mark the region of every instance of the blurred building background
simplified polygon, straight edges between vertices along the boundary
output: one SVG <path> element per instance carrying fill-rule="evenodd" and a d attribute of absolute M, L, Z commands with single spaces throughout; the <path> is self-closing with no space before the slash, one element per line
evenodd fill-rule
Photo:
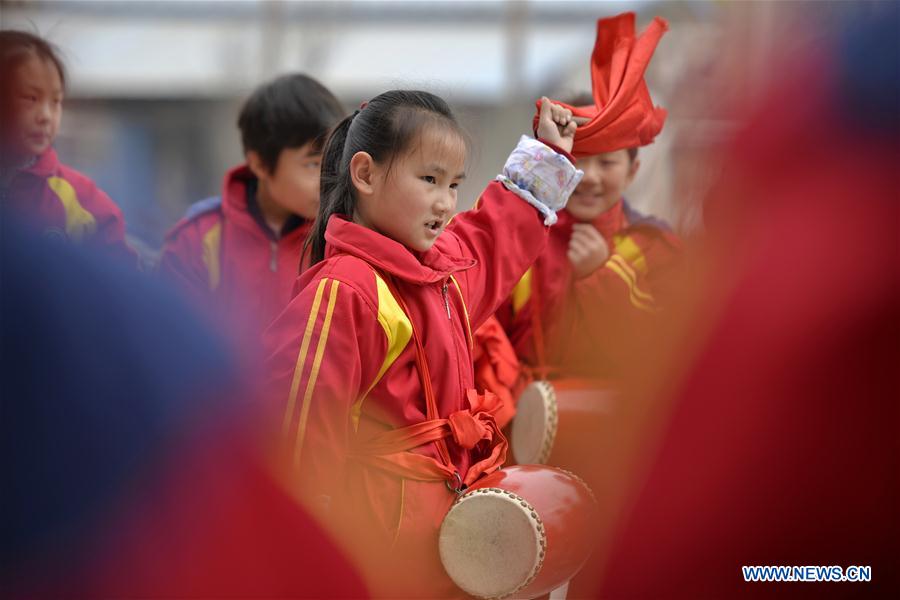
<path fill-rule="evenodd" d="M 728 103 L 745 90 L 728 89 L 727 78 L 715 78 L 729 46 L 722 40 L 724 19 L 733 18 L 734 6 L 721 2 L 673 1 L 408 1 L 350 0 L 337 2 L 250 0 L 62 1 L 0 0 L 0 26 L 37 32 L 59 46 L 69 69 L 70 86 L 57 148 L 63 160 L 90 175 L 124 209 L 130 238 L 151 251 L 160 246 L 164 233 L 193 201 L 218 193 L 224 171 L 242 160 L 236 117 L 243 98 L 258 84 L 283 72 L 303 71 L 321 80 L 352 110 L 363 100 L 395 87 L 424 88 L 448 99 L 474 140 L 468 179 L 460 195 L 460 208 L 471 206 L 481 188 L 495 175 L 519 135 L 529 131 L 536 98 L 543 94 L 562 99 L 590 89 L 589 59 L 594 40 L 596 19 L 629 10 L 637 11 L 639 30 L 656 14 L 669 20 L 671 30 L 662 40 L 646 77 L 655 102 L 670 109 L 669 121 L 656 143 L 641 151 L 642 169 L 628 196 L 638 208 L 663 217 L 684 234 L 702 226 L 698 200 L 715 169 L 702 153 L 735 126 L 714 105 Z M 743 29 L 750 39 L 764 39 L 773 25 L 771 3 L 743 3 Z M 765 53 L 759 52 L 738 57 L 748 71 L 764 69 Z"/>

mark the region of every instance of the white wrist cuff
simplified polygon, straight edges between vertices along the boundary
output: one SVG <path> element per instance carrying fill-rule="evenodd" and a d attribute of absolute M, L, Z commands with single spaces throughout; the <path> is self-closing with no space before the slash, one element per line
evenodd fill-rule
<path fill-rule="evenodd" d="M 523 135 L 507 160 L 502 173 L 495 178 L 511 191 L 536 208 L 545 217 L 544 221 L 545 225 L 553 225 L 557 220 L 556 212 L 565 207 L 569 197 L 583 177 L 584 173 L 573 165 L 567 158 L 541 142 Z"/>

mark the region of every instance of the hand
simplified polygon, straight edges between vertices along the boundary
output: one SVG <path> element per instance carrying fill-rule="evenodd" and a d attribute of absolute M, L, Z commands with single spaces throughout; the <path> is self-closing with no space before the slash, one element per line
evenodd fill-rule
<path fill-rule="evenodd" d="M 542 97 L 537 130 L 538 137 L 568 152 L 572 150 L 577 123 L 570 110 L 552 102 L 546 96 Z"/>
<path fill-rule="evenodd" d="M 573 227 L 573 232 L 569 242 L 567 256 L 572 266 L 574 277 L 579 280 L 589 275 L 605 264 L 609 256 L 609 248 L 604 238 L 594 226 L 588 223 L 575 223 Z"/>

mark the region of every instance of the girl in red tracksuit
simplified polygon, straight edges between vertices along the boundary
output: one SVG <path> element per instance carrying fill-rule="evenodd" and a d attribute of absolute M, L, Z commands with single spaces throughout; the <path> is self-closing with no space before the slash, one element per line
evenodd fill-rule
<path fill-rule="evenodd" d="M 298 493 L 336 532 L 360 561 L 375 595 L 460 595 L 439 564 L 437 531 L 456 494 L 484 474 L 498 469 L 506 457 L 506 443 L 493 418 L 497 398 L 473 389 L 472 333 L 496 308 L 546 244 L 547 229 L 581 177 L 568 156 L 576 126 L 568 111 L 546 101 L 537 132 L 546 144 L 523 136 L 497 180 L 488 185 L 474 209 L 454 216 L 456 188 L 464 176 L 465 140 L 446 102 L 426 92 L 392 91 L 380 95 L 338 125 L 328 142 L 323 156 L 321 209 L 311 240 L 313 265 L 297 281 L 298 294 L 269 329 L 270 361 L 282 430 L 290 446 L 286 475 Z"/>
<path fill-rule="evenodd" d="M 105 193 L 89 178 L 60 162 L 52 146 L 60 126 L 65 85 L 65 70 L 53 47 L 45 40 L 27 32 L 8 30 L 0 32 L 0 159 L 0 207 L 12 217 L 30 224 L 46 234 L 63 238 L 70 242 L 96 248 L 119 257 L 136 267 L 137 256 L 126 243 L 124 221 L 121 211 Z"/>

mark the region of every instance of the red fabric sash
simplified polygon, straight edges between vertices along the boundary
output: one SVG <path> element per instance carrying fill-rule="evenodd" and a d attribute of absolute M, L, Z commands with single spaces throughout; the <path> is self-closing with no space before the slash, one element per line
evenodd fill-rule
<path fill-rule="evenodd" d="M 502 430 L 514 417 L 516 404 L 515 391 L 521 376 L 522 366 L 517 357 L 513 347 L 496 317 L 491 317 L 475 331 L 473 357 L 476 388 L 487 390 L 497 395 L 500 405 L 496 411 L 491 411 L 498 425 Z"/>
<path fill-rule="evenodd" d="M 384 432 L 367 440 L 355 442 L 351 452 L 352 459 L 404 478 L 422 481 L 445 481 L 451 490 L 459 492 L 482 476 L 498 469 L 506 460 L 508 443 L 494 420 L 494 413 L 502 407 L 499 397 L 490 392 L 480 394 L 470 388 L 466 394 L 471 408 L 452 413 L 447 419 L 439 417 L 424 347 L 414 325 L 413 337 L 416 348 L 417 369 L 426 401 L 427 421 Z M 450 458 L 446 438 L 452 438 L 455 443 L 466 449 L 472 449 L 483 442 L 490 451 L 487 457 L 470 466 L 465 478 L 461 478 Z M 413 449 L 429 443 L 435 443 L 441 460 L 409 451 Z M 410 312 L 390 277 L 382 277 L 404 312 L 409 316 Z"/>

